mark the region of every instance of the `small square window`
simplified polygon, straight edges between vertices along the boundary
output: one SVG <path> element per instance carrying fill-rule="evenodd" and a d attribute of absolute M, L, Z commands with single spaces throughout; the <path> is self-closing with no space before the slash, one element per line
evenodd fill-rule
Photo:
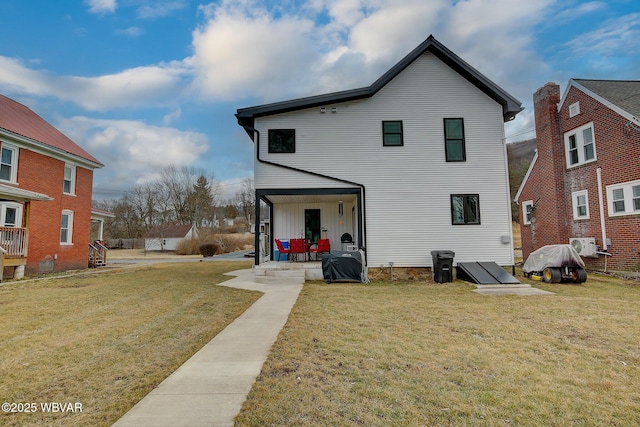
<path fill-rule="evenodd" d="M 461 162 L 466 161 L 465 139 L 464 132 L 464 123 L 462 118 L 445 118 L 444 121 L 445 147 L 446 162 Z"/>
<path fill-rule="evenodd" d="M 383 146 L 403 146 L 403 121 L 382 121 L 383 133 Z"/>
<path fill-rule="evenodd" d="M 573 117 L 579 114 L 580 114 L 580 106 L 579 102 L 578 102 L 571 104 L 569 107 L 569 117 Z"/>
<path fill-rule="evenodd" d="M 268 132 L 268 153 L 295 153 L 295 129 L 270 129 Z"/>
<path fill-rule="evenodd" d="M 468 195 L 451 195 L 451 202 L 452 224 L 457 225 L 480 224 L 480 219 L 479 194 L 470 194 Z"/>

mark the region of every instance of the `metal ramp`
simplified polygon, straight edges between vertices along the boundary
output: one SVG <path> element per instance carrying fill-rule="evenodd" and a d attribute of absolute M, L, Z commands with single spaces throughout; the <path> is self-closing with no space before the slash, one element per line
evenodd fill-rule
<path fill-rule="evenodd" d="M 456 272 L 456 278 L 478 284 L 521 284 L 515 277 L 508 273 L 494 262 L 463 262 L 457 263 Z"/>

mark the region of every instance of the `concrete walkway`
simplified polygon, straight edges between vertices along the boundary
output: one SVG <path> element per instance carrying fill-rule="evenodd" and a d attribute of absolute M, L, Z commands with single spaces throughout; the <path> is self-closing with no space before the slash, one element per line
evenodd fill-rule
<path fill-rule="evenodd" d="M 220 285 L 265 292 L 253 305 L 138 403 L 113 426 L 119 427 L 130 426 L 140 427 L 151 426 L 191 427 L 204 426 L 231 426 L 266 359 L 271 347 L 285 323 L 303 284 L 263 284 L 255 282 L 253 270 L 241 270 L 229 273 L 237 277 Z"/>

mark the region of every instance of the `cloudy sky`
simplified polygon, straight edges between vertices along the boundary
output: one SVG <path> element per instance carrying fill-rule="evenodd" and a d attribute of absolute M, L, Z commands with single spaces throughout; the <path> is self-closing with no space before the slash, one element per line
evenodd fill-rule
<path fill-rule="evenodd" d="M 30 107 L 106 165 L 94 173 L 94 200 L 123 196 L 133 185 L 155 178 L 165 165 L 194 166 L 214 174 L 227 193 L 233 193 L 241 179 L 252 176 L 252 142 L 234 120 L 237 108 L 369 85 L 425 39 L 431 35 L 522 102 L 526 110 L 505 127 L 509 142 L 535 137 L 531 101 L 533 91 L 550 81 L 560 82 L 563 91 L 569 78 L 618 79 L 640 80 L 640 2 L 634 0 L 581 1 L 577 0 L 223 0 L 210 3 L 186 0 L 3 0 L 0 4 L 0 92 Z"/>

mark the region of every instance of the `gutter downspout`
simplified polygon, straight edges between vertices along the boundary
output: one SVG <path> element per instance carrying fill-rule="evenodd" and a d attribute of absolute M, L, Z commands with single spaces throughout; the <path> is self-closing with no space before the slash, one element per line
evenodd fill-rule
<path fill-rule="evenodd" d="M 599 206 L 601 227 L 602 239 L 602 247 L 604 251 L 608 251 L 607 238 L 604 211 L 604 203 L 602 187 L 602 172 L 601 167 L 597 167 L 597 172 L 598 193 L 599 201 Z"/>
<path fill-rule="evenodd" d="M 365 186 L 362 184 L 340 178 L 334 177 L 311 171 L 305 170 L 290 166 L 284 165 L 261 159 L 260 156 L 260 133 L 256 128 L 242 124 L 239 119 L 237 123 L 246 130 L 250 131 L 257 136 L 256 142 L 256 157 L 259 162 L 265 164 L 311 175 L 344 183 L 361 188 L 362 194 L 362 235 L 360 238 L 366 248 L 366 240 L 364 239 L 366 236 L 366 207 Z M 365 266 L 367 263 L 367 250 L 364 251 L 365 257 Z"/>

